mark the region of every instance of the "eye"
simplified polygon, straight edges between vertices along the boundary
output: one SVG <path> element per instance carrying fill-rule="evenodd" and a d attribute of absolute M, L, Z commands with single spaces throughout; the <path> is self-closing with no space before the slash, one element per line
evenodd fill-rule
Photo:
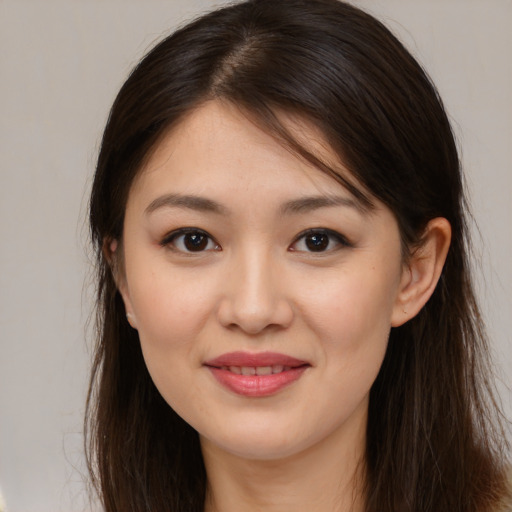
<path fill-rule="evenodd" d="M 326 229 L 310 229 L 300 234 L 290 247 L 290 251 L 315 252 L 319 253 L 324 252 L 329 252 L 344 247 L 348 247 L 351 245 L 344 236 L 334 231 Z"/>
<path fill-rule="evenodd" d="M 162 240 L 161 245 L 165 247 L 169 247 L 174 250 L 185 253 L 195 253 L 216 250 L 220 250 L 220 247 L 209 234 L 202 230 L 194 228 L 181 228 L 170 233 Z"/>

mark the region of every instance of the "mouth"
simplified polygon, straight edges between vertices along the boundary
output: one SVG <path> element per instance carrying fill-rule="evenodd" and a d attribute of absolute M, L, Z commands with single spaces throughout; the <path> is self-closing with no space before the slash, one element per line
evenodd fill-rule
<path fill-rule="evenodd" d="M 260 376 L 267 375 L 273 375 L 281 373 L 284 371 L 290 371 L 293 367 L 289 366 L 277 365 L 270 366 L 255 366 L 257 367 L 249 366 L 223 366 L 219 367 L 220 369 L 234 373 L 234 374 L 247 376 L 256 375 Z"/>
<path fill-rule="evenodd" d="M 250 397 L 264 397 L 274 395 L 300 378 L 306 369 L 312 366 L 307 362 L 283 354 L 267 352 L 258 353 L 232 352 L 208 361 L 203 364 L 222 386 L 239 395 Z"/>

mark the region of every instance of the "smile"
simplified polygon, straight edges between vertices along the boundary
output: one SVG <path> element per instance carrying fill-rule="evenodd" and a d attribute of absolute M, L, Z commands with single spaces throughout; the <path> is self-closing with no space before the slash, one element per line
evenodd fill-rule
<path fill-rule="evenodd" d="M 203 363 L 219 383 L 230 391 L 242 396 L 253 397 L 264 397 L 274 395 L 300 378 L 306 369 L 310 367 L 309 363 L 286 355 L 267 352 L 255 354 L 240 352 L 233 352 Z"/>
<path fill-rule="evenodd" d="M 246 375 L 244 376 L 255 375 L 261 376 L 264 375 L 268 375 L 277 374 L 282 372 L 291 370 L 290 366 L 275 365 L 271 366 L 254 367 L 248 366 L 222 366 L 221 369 L 240 375 Z"/>

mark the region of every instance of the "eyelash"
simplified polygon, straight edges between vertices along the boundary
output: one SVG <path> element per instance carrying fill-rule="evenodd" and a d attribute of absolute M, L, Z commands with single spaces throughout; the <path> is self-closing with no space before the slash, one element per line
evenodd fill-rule
<path fill-rule="evenodd" d="M 307 253 L 325 253 L 334 251 L 344 247 L 352 247 L 352 244 L 342 235 L 335 231 L 323 228 L 313 228 L 302 232 L 298 235 L 290 246 L 289 250 L 293 252 L 299 251 Z M 215 250 L 216 251 L 221 250 L 220 245 L 206 232 L 198 228 L 181 228 L 166 235 L 160 243 L 161 247 L 167 247 L 184 254 L 192 254 Z M 197 235 L 201 238 L 200 242 L 206 241 L 206 245 L 197 245 L 198 251 L 192 250 L 184 245 L 183 247 L 177 247 L 176 241 L 181 237 L 185 237 L 187 235 Z M 320 237 L 327 236 L 327 247 L 321 247 L 322 240 L 318 240 L 314 242 L 320 250 L 312 250 L 310 246 L 305 249 L 297 249 L 296 246 L 302 241 L 307 244 L 306 240 L 308 236 L 312 237 L 316 236 Z M 215 246 L 209 247 L 210 243 Z M 335 246 L 331 247 L 334 241 Z M 183 240 L 183 244 L 187 243 Z"/>
<path fill-rule="evenodd" d="M 303 252 L 314 253 L 328 253 L 345 247 L 346 248 L 354 246 L 344 236 L 337 232 L 329 229 L 321 228 L 312 228 L 300 233 L 290 247 L 290 251 L 297 251 L 294 247 L 296 245 L 301 241 L 307 244 L 306 239 L 309 236 L 324 236 L 328 237 L 328 246 L 323 250 L 318 251 L 312 250 L 303 250 Z M 331 247 L 334 240 L 335 247 Z"/>
<path fill-rule="evenodd" d="M 167 247 L 178 252 L 186 254 L 191 254 L 214 250 L 220 250 L 220 245 L 206 232 L 200 229 L 191 227 L 192 228 L 181 228 L 172 232 L 165 236 L 165 238 L 159 243 L 163 247 Z M 198 235 L 205 238 L 207 246 L 197 251 L 187 249 L 186 247 L 182 248 L 177 248 L 176 242 L 180 237 L 184 237 L 187 235 Z M 214 244 L 214 248 L 207 248 L 210 243 Z"/>

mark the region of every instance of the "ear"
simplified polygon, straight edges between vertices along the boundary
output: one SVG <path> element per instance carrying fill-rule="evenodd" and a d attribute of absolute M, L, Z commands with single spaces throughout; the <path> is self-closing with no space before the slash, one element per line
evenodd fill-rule
<path fill-rule="evenodd" d="M 122 251 L 119 247 L 119 243 L 117 239 L 106 238 L 103 243 L 102 251 L 105 258 L 109 264 L 117 287 L 122 297 L 125 307 L 127 320 L 133 329 L 137 329 L 137 325 L 136 318 L 134 314 L 126 281 L 123 268 L 123 258 Z"/>
<path fill-rule="evenodd" d="M 425 229 L 420 246 L 414 250 L 403 269 L 398 293 L 393 310 L 391 321 L 392 327 L 398 327 L 416 316 L 432 295 L 439 279 L 446 259 L 451 239 L 451 226 L 447 219 L 439 217 L 431 220 Z"/>

